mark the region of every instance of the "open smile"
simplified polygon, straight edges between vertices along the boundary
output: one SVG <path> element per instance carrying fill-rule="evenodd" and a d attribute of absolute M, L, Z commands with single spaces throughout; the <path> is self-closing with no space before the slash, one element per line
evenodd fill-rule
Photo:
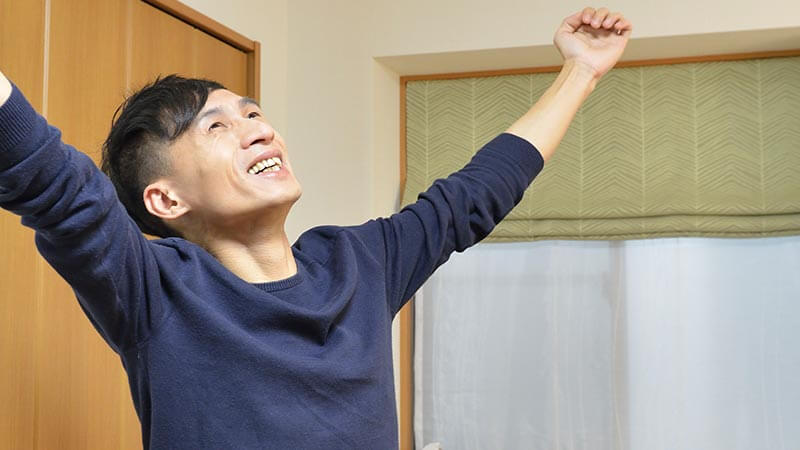
<path fill-rule="evenodd" d="M 264 159 L 255 163 L 248 169 L 248 173 L 255 175 L 272 172 L 276 172 L 281 170 L 282 166 L 282 160 L 278 157 L 270 157 L 272 158 Z"/>

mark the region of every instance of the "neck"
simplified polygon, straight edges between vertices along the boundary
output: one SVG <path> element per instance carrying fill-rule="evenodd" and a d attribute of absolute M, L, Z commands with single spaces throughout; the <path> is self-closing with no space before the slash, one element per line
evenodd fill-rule
<path fill-rule="evenodd" d="M 234 229 L 239 230 L 238 234 L 224 233 L 226 234 L 214 233 L 202 240 L 194 240 L 220 261 L 223 266 L 242 279 L 250 283 L 259 283 L 277 281 L 293 276 L 297 273 L 297 267 L 288 238 L 283 227 L 284 221 L 278 221 L 271 224 L 259 223 L 244 227 L 225 227 L 229 230 Z"/>

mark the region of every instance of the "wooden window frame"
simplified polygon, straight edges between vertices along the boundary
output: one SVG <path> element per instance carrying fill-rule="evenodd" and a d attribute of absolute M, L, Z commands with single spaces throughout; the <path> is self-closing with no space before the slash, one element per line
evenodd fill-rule
<path fill-rule="evenodd" d="M 413 396 L 414 392 L 413 377 L 413 341 L 414 337 L 413 308 L 413 298 L 398 312 L 399 328 L 399 438 L 401 450 L 410 450 L 414 448 L 413 420 Z M 534 74 L 539 73 L 552 73 L 560 71 L 562 66 L 549 66 L 512 69 L 401 76 L 400 83 L 400 194 L 404 194 L 407 180 L 406 95 L 407 83 L 413 81 L 447 80 L 468 78 Z M 800 49 L 789 50 L 710 55 L 700 56 L 641 60 L 620 62 L 614 68 L 634 67 L 709 62 L 734 61 L 742 60 L 800 56 Z"/>

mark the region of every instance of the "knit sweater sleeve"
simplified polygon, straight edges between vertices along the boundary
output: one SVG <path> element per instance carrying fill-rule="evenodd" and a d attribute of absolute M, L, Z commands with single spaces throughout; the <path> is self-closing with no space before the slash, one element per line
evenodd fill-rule
<path fill-rule="evenodd" d="M 396 313 L 438 267 L 447 260 L 453 251 L 461 252 L 485 238 L 522 198 L 526 189 L 543 167 L 544 162 L 540 153 L 528 141 L 510 134 L 501 134 L 483 147 L 465 167 L 444 179 L 438 180 L 426 191 L 419 195 L 418 200 L 390 217 L 376 221 L 382 231 L 386 263 L 387 294 L 392 312 Z"/>
<path fill-rule="evenodd" d="M 15 86 L 11 96 L 0 109 L 0 207 L 22 216 L 22 223 L 36 231 L 36 244 L 41 254 L 73 288 L 82 307 L 100 333 L 116 352 L 120 352 L 144 339 L 152 325 L 164 315 L 160 305 L 150 305 L 147 299 L 155 288 L 154 281 L 147 284 L 145 280 L 159 280 L 152 248 L 117 199 L 113 185 L 86 155 L 61 142 L 61 133 L 36 113 Z"/>

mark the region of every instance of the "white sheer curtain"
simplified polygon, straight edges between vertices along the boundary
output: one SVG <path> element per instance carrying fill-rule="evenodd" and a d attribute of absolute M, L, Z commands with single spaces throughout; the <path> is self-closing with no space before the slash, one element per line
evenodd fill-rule
<path fill-rule="evenodd" d="M 688 238 L 609 242 L 578 242 L 558 241 L 506 244 L 481 244 L 463 254 L 454 255 L 421 289 L 415 308 L 415 428 L 417 449 L 430 442 L 440 442 L 443 449 L 628 449 L 635 450 L 800 449 L 800 237 L 759 239 L 710 239 Z"/>

